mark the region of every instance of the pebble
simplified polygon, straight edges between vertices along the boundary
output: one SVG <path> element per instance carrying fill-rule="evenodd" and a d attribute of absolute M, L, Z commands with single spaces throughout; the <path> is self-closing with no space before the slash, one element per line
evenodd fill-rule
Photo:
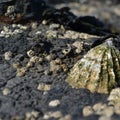
<path fill-rule="evenodd" d="M 10 51 L 7 52 L 6 51 L 4 55 L 5 59 L 6 60 L 10 60 L 12 57 L 12 52 Z"/>
<path fill-rule="evenodd" d="M 40 83 L 37 88 L 38 90 L 45 91 L 49 91 L 51 89 L 51 85 L 50 84 Z"/>
<path fill-rule="evenodd" d="M 49 106 L 51 107 L 55 107 L 59 105 L 60 103 L 60 101 L 56 99 L 57 100 L 53 100 L 49 102 Z"/>
<path fill-rule="evenodd" d="M 62 117 L 62 113 L 60 111 L 56 111 L 54 112 L 46 112 L 48 113 L 44 114 L 43 119 L 48 119 L 53 118 L 57 119 Z"/>
<path fill-rule="evenodd" d="M 94 112 L 91 106 L 86 106 L 84 107 L 82 113 L 83 111 L 83 116 L 87 117 L 88 116 L 92 115 Z"/>
<path fill-rule="evenodd" d="M 2 92 L 4 94 L 2 95 L 7 95 L 11 92 L 9 88 L 4 88 Z"/>

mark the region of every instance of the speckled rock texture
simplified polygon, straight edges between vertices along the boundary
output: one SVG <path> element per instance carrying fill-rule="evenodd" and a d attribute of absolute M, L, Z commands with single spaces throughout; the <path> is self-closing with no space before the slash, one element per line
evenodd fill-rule
<path fill-rule="evenodd" d="M 65 81 L 71 68 L 73 67 L 76 62 L 82 58 L 88 52 L 95 41 L 100 39 L 101 36 L 84 33 L 67 29 L 62 25 L 55 23 L 46 24 L 45 25 L 46 21 L 39 22 L 32 21 L 26 24 L 10 24 L 0 23 L 0 119 L 3 120 L 105 120 L 119 120 L 120 118 L 119 88 L 113 89 L 110 94 L 93 92 L 85 88 L 81 88 L 77 89 L 73 88 Z M 86 5 L 90 6 L 92 4 L 87 1 L 80 0 L 79 4 L 83 4 L 84 5 L 78 8 L 82 9 Z M 115 41 L 115 47 L 119 49 L 119 34 L 118 37 Z M 109 3 L 96 2 L 93 4 L 107 5 Z M 74 5 L 78 4 L 78 3 L 70 3 L 69 6 L 76 9 Z M 89 8 L 89 6 L 84 14 L 85 15 L 91 11 L 87 11 Z M 78 13 L 81 11 L 77 9 Z M 105 22 L 106 25 L 109 22 Z M 48 1 L 51 3 L 52 0 Z M 55 5 L 60 7 L 60 5 Z"/>

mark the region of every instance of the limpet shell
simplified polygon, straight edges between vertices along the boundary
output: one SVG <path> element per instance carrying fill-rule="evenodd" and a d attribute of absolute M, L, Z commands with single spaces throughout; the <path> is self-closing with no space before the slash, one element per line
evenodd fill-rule
<path fill-rule="evenodd" d="M 114 47 L 111 41 L 108 41 L 100 45 L 95 47 L 88 51 L 88 53 L 80 60 L 75 64 L 71 70 L 69 75 L 68 76 L 66 80 L 73 88 L 86 88 L 90 90 L 92 92 L 105 93 L 109 93 L 112 89 L 117 87 L 120 86 L 120 54 L 118 49 Z"/>

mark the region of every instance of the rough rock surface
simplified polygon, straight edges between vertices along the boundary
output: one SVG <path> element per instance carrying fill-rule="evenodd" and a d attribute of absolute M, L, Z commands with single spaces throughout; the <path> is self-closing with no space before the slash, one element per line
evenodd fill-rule
<path fill-rule="evenodd" d="M 52 120 L 98 120 L 106 119 L 120 120 L 120 115 L 119 102 L 108 101 L 108 94 L 104 94 L 92 93 L 86 89 L 74 89 L 65 82 L 65 80 L 69 71 L 78 60 L 83 57 L 86 52 L 91 49 L 91 44 L 101 36 L 91 35 L 85 33 L 81 33 L 70 30 L 65 30 L 63 26 L 58 25 L 54 24 L 50 27 L 52 25 L 47 25 L 36 23 L 30 23 L 24 26 L 19 24 L 11 24 L 7 25 L 0 22 L 0 119 L 5 120 L 47 120 L 45 119 Z M 59 104 L 50 106 L 50 102 L 55 100 L 59 100 Z M 76 46 L 75 42 L 79 42 L 80 49 Z M 71 38 L 71 33 L 73 35 Z"/>

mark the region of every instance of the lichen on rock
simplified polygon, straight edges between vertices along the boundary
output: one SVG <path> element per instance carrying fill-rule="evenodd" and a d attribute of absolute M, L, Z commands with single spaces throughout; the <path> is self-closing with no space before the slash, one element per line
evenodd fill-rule
<path fill-rule="evenodd" d="M 100 45 L 95 47 L 88 51 L 88 53 L 80 60 L 75 64 L 71 70 L 69 75 L 68 76 L 66 80 L 73 88 L 86 88 L 90 90 L 92 92 L 104 93 L 108 93 L 114 88 L 120 86 L 120 57 L 119 50 L 115 47 L 114 46 L 111 41 L 108 41 Z"/>

